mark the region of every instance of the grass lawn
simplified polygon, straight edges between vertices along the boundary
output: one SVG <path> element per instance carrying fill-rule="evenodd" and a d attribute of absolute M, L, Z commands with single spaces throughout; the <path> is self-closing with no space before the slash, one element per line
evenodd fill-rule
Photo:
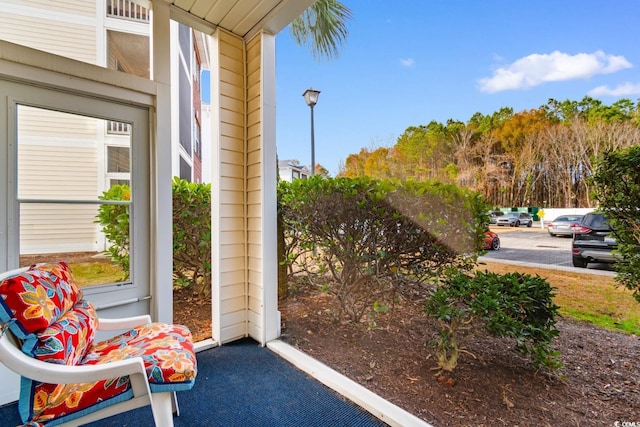
<path fill-rule="evenodd" d="M 618 285 L 614 277 L 535 268 L 499 263 L 485 262 L 477 268 L 482 271 L 486 270 L 497 273 L 504 273 L 515 272 L 533 275 L 538 275 L 546 279 L 555 289 L 555 302 L 560 308 L 559 312 L 563 316 L 585 321 L 601 327 L 616 331 L 633 334 L 640 335 L 640 304 L 632 297 L 632 292 Z"/>

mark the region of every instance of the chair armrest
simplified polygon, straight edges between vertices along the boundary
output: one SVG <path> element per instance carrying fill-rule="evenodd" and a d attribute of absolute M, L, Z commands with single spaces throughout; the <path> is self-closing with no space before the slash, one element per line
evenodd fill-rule
<path fill-rule="evenodd" d="M 129 375 L 141 375 L 147 377 L 142 357 L 135 357 L 128 359 L 94 365 L 70 366 L 44 362 L 28 356 L 8 341 L 8 336 L 1 336 L 0 341 L 0 361 L 11 370 L 25 377 L 38 381 L 57 384 L 67 383 L 71 384 L 78 383 L 89 383 L 112 378 Z"/>
<path fill-rule="evenodd" d="M 112 331 L 116 330 L 131 329 L 141 325 L 151 323 L 151 319 L 150 315 L 141 315 L 132 317 L 111 319 L 107 318 L 99 318 L 98 331 Z"/>

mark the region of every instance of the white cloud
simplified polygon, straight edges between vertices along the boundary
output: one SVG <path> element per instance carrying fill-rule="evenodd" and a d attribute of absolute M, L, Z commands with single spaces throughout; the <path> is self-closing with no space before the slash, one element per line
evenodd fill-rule
<path fill-rule="evenodd" d="M 491 93 L 508 90 L 528 89 L 549 82 L 583 79 L 587 79 L 595 75 L 613 73 L 633 66 L 622 56 L 608 55 L 601 51 L 571 55 L 557 51 L 547 54 L 533 54 L 519 59 L 507 66 L 496 70 L 492 77 L 482 78 L 479 82 L 481 91 Z"/>
<path fill-rule="evenodd" d="M 408 58 L 406 59 L 401 59 L 400 61 L 402 66 L 407 67 L 413 67 L 415 64 L 415 60 L 412 58 Z"/>
<path fill-rule="evenodd" d="M 609 88 L 608 86 L 599 86 L 595 88 L 588 92 L 588 95 L 594 97 L 610 96 L 615 97 L 624 97 L 629 96 L 640 95 L 640 83 L 625 82 L 613 88 Z"/>

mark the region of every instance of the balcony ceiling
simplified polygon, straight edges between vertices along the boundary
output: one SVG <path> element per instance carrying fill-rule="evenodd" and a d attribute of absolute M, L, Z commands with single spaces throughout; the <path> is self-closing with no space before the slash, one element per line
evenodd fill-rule
<path fill-rule="evenodd" d="M 221 28 L 244 38 L 249 38 L 261 30 L 276 34 L 285 27 L 311 5 L 316 0 L 171 0 L 172 10 L 172 18 L 203 32 L 211 34 L 217 28 Z"/>

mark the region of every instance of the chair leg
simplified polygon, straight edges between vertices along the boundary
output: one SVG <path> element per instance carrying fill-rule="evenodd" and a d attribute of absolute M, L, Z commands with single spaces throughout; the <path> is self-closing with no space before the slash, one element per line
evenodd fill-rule
<path fill-rule="evenodd" d="M 180 413 L 177 397 L 177 396 L 176 392 L 173 392 L 172 395 L 172 409 L 173 415 L 177 417 L 178 415 L 179 417 Z"/>
<path fill-rule="evenodd" d="M 152 402 L 151 405 L 156 427 L 173 427 L 173 392 L 164 392 L 160 393 L 151 393 Z"/>

